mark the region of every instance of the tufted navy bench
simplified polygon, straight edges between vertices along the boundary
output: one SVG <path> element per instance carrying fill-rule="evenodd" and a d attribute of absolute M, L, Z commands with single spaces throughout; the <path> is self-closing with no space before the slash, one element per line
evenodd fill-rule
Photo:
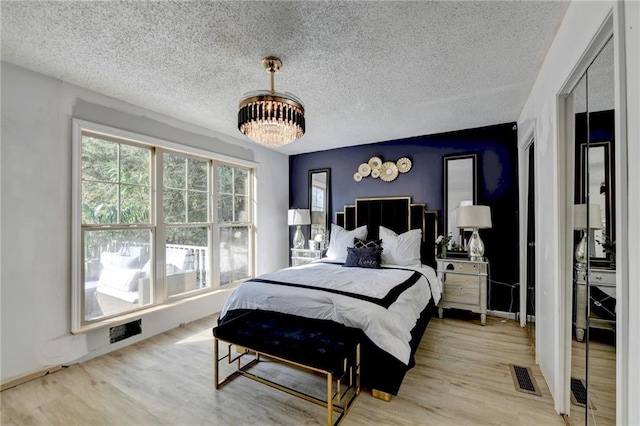
<path fill-rule="evenodd" d="M 327 425 L 333 425 L 333 410 L 340 412 L 335 424 L 339 424 L 360 391 L 360 351 L 359 332 L 336 323 L 263 311 L 248 311 L 222 323 L 213 329 L 214 341 L 214 381 L 216 390 L 240 375 L 247 377 L 323 406 L 327 407 Z M 248 370 L 259 362 L 261 356 L 323 374 L 327 380 L 327 399 L 323 400 L 303 393 L 251 373 Z M 237 361 L 236 370 L 223 379 L 219 380 L 219 363 L 226 359 L 231 363 Z M 220 357 L 219 348 L 219 340 L 227 344 L 227 354 Z M 238 348 L 239 355 L 233 357 L 231 348 L 234 344 Z M 246 355 L 252 360 L 242 365 L 241 361 Z"/>

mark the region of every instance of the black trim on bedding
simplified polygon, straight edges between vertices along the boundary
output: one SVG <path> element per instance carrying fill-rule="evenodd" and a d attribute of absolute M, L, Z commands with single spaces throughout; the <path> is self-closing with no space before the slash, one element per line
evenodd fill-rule
<path fill-rule="evenodd" d="M 410 270 L 414 273 L 403 282 L 395 286 L 389 291 L 385 297 L 381 299 L 369 296 L 334 289 L 322 288 L 302 284 L 290 283 L 278 281 L 259 278 L 251 279 L 250 281 L 308 289 L 328 292 L 358 299 L 382 306 L 387 309 L 395 302 L 402 293 L 417 283 L 420 278 L 423 274 L 419 272 Z M 386 268 L 389 269 L 402 269 L 400 268 Z"/>
<path fill-rule="evenodd" d="M 411 271 L 419 273 L 424 276 L 429 286 L 429 287 L 431 294 L 432 299 L 433 297 L 433 292 L 432 288 L 431 283 L 428 276 L 425 274 L 418 271 L 413 270 L 415 269 L 396 267 L 388 267 L 383 265 L 381 268 L 384 269 L 391 269 L 402 270 Z"/>

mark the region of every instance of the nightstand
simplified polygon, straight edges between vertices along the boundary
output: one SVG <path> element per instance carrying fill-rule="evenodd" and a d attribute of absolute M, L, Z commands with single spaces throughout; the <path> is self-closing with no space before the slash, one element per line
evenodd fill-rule
<path fill-rule="evenodd" d="M 587 278 L 586 268 L 575 266 L 574 271 L 575 288 L 574 289 L 574 320 L 576 340 L 582 343 L 587 325 L 587 317 L 588 313 L 586 304 L 587 296 Z M 592 290 L 595 286 L 605 293 L 615 294 L 616 284 L 616 271 L 612 269 L 601 269 L 592 267 L 589 271 L 589 286 Z M 612 329 L 615 321 L 599 318 L 592 313 L 589 319 L 589 327 L 596 328 Z"/>
<path fill-rule="evenodd" d="M 297 266 L 306 264 L 323 257 L 324 250 L 299 249 L 291 248 L 291 262 L 292 266 Z"/>
<path fill-rule="evenodd" d="M 486 325 L 488 261 L 473 261 L 466 259 L 437 259 L 437 274 L 443 284 L 443 293 L 438 308 L 440 319 L 443 315 L 443 309 L 449 308 L 465 310 L 481 314 L 481 324 Z"/>

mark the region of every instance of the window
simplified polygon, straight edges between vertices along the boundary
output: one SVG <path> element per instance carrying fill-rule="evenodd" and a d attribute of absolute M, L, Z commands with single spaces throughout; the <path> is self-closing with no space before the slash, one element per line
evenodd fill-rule
<path fill-rule="evenodd" d="M 218 213 L 220 283 L 225 284 L 250 277 L 250 238 L 252 226 L 249 205 L 250 174 L 248 169 L 224 164 L 218 164 L 217 169 Z"/>
<path fill-rule="evenodd" d="M 208 205 L 209 195 L 209 171 L 211 161 L 198 158 L 191 158 L 181 154 L 163 153 L 163 208 L 166 262 L 165 279 L 167 296 L 173 296 L 193 290 L 210 286 L 210 263 L 209 236 L 211 232 L 211 223 Z M 178 272 L 183 272 L 179 277 Z"/>
<path fill-rule="evenodd" d="M 135 311 L 215 289 L 253 276 L 253 234 L 255 229 L 252 208 L 254 170 L 251 166 L 224 161 L 210 153 L 74 119 L 74 219 L 73 254 L 74 266 L 72 331 L 79 331 L 88 326 Z"/>

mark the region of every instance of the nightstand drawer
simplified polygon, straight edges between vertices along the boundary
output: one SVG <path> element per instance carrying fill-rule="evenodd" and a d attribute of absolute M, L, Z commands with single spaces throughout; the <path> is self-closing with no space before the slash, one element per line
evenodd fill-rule
<path fill-rule="evenodd" d="M 590 275 L 589 280 L 590 285 L 608 284 L 612 286 L 616 286 L 616 275 L 615 270 L 608 271 L 602 270 L 591 269 L 589 275 Z"/>
<path fill-rule="evenodd" d="M 445 302 L 475 305 L 479 305 L 479 293 L 480 289 L 478 281 L 470 282 L 468 277 L 458 275 L 448 274 L 446 277 L 446 283 L 444 287 L 444 300 Z"/>
<path fill-rule="evenodd" d="M 292 266 L 298 266 L 306 264 L 318 259 L 321 259 L 325 251 L 323 250 L 299 249 L 291 248 L 291 260 Z"/>
<path fill-rule="evenodd" d="M 444 262 L 443 268 L 443 272 L 453 272 L 461 274 L 472 274 L 470 275 L 486 274 L 486 263 L 460 262 L 452 261 Z"/>

